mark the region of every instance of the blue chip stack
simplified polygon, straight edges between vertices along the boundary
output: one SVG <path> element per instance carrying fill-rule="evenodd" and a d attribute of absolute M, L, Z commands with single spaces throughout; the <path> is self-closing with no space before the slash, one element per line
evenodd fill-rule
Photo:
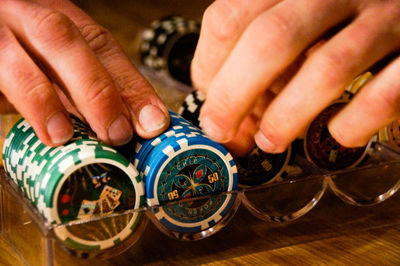
<path fill-rule="evenodd" d="M 152 209 L 156 218 L 164 228 L 170 231 L 181 233 L 198 233 L 213 227 L 228 214 L 236 198 L 236 194 L 226 193 L 237 189 L 237 169 L 233 158 L 224 147 L 207 138 L 201 131 L 185 119 L 170 111 L 171 123 L 167 131 L 156 138 L 139 141 L 136 145 L 133 162 L 145 182 L 145 192 L 149 206 L 159 206 Z M 198 198 L 202 200 L 183 201 L 178 204 L 164 204 L 171 201 Z M 207 195 L 220 195 L 217 197 L 203 197 Z"/>

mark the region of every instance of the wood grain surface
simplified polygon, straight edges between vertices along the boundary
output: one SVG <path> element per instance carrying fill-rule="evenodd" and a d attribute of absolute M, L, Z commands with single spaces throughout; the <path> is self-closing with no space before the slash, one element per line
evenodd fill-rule
<path fill-rule="evenodd" d="M 187 265 L 198 264 L 221 265 L 242 265 L 246 264 L 259 265 L 269 264 L 274 265 L 327 265 L 331 264 L 345 265 L 349 264 L 366 265 L 400 265 L 400 218 L 399 195 L 378 206 L 361 209 L 346 205 L 329 194 L 320 205 L 308 215 L 293 223 L 281 225 L 272 224 L 268 225 L 252 216 L 247 210 L 240 208 L 233 222 L 216 235 L 202 241 L 190 243 L 173 240 L 162 234 L 150 223 L 139 243 L 120 256 L 102 261 L 90 261 L 73 259 L 55 245 L 56 265 L 133 265 L 137 264 L 156 265 Z M 135 42 L 135 37 L 138 31 L 146 27 L 152 21 L 166 15 L 175 14 L 200 19 L 203 11 L 212 1 L 208 0 L 198 0 L 194 1 L 180 0 L 118 1 L 102 0 L 92 1 L 76 0 L 75 2 L 99 22 L 112 32 L 130 58 L 135 59 L 137 46 Z M 23 265 L 16 252 L 9 246 L 4 237 L 0 235 L 0 265 Z M 40 257 L 35 253 L 40 241 L 35 243 L 29 223 L 16 241 L 21 245 L 26 245 L 26 255 Z M 16 214 L 20 210 L 14 205 Z M 39 261 L 36 265 L 42 265 Z"/>

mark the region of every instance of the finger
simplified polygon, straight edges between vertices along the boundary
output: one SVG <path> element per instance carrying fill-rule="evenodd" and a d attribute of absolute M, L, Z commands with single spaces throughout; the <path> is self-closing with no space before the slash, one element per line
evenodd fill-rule
<path fill-rule="evenodd" d="M 245 31 L 220 70 L 212 81 L 201 115 L 205 132 L 213 139 L 220 142 L 226 142 L 232 139 L 238 126 L 243 118 L 251 109 L 255 101 L 279 74 L 296 59 L 299 54 L 315 39 L 332 26 L 346 18 L 353 12 L 347 1 L 321 1 L 315 0 L 309 1 L 287 0 L 276 5 L 253 21 Z"/>
<path fill-rule="evenodd" d="M 400 45 L 400 28 L 397 21 L 400 10 L 393 12 L 393 5 L 383 5 L 378 8 L 364 10 L 353 22 L 316 51 L 311 54 L 295 77 L 281 93 L 276 97 L 267 110 L 263 117 L 260 130 L 255 136 L 257 145 L 266 152 L 282 152 L 291 141 L 303 132 L 306 127 L 324 108 L 341 95 L 346 86 L 351 82 L 353 78 Z"/>
<path fill-rule="evenodd" d="M 58 82 L 64 86 L 76 106 L 102 141 L 116 145 L 124 144 L 131 139 L 133 131 L 129 119 L 130 115 L 121 98 L 110 76 L 87 44 L 74 24 L 65 16 L 53 9 L 45 8 L 37 4 L 25 1 L 11 0 L 0 7 L 0 14 L 27 48 L 47 66 L 52 76 L 57 77 Z"/>
<path fill-rule="evenodd" d="M 338 142 L 347 147 L 355 147 L 365 145 L 378 130 L 392 121 L 400 117 L 400 83 L 398 79 L 400 72 L 400 58 L 398 58 L 388 66 L 375 78 L 366 85 L 345 108 L 338 113 L 329 123 L 328 128 L 332 135 Z"/>
<path fill-rule="evenodd" d="M 250 114 L 245 117 L 238 130 L 234 138 L 229 142 L 224 144 L 228 149 L 234 156 L 244 156 L 255 146 L 254 135 L 258 129 L 260 121 L 264 111 L 275 96 L 275 94 L 270 91 L 266 91 L 262 96 L 258 98 Z M 276 88 L 279 89 L 281 81 L 276 83 Z"/>
<path fill-rule="evenodd" d="M 256 132 L 258 128 L 257 126 L 258 120 L 255 116 L 249 114 L 243 121 L 243 122 L 238 130 L 238 132 L 231 142 L 225 144 L 224 146 L 231 152 L 234 157 L 245 156 L 255 145 L 254 137 L 253 137 Z"/>
<path fill-rule="evenodd" d="M 218 0 L 211 4 L 204 13 L 200 36 L 191 66 L 192 80 L 195 88 L 201 90 L 205 96 L 212 79 L 228 56 L 241 35 L 245 29 L 253 19 L 272 6 L 282 0 L 253 0 L 250 5 L 247 0 Z"/>
<path fill-rule="evenodd" d="M 8 114 L 15 113 L 18 111 L 15 108 L 7 99 L 1 92 L 0 95 L 0 113 L 3 114 Z"/>
<path fill-rule="evenodd" d="M 110 33 L 110 32 L 99 25 L 85 13 L 69 1 L 57 1 L 41 0 L 40 2 L 51 6 L 69 17 L 76 25 L 92 50 L 96 53 L 97 57 L 104 66 L 116 84 L 122 98 L 131 112 L 135 130 L 141 137 L 148 138 L 158 135 L 166 129 L 168 125 L 168 112 L 165 106 L 149 84 L 134 67 Z"/>
<path fill-rule="evenodd" d="M 56 83 L 52 83 L 52 85 L 58 96 L 65 109 L 66 109 L 68 113 L 72 114 L 80 119 L 80 120 L 85 121 L 85 119 L 79 112 L 76 107 L 65 93 Z"/>
<path fill-rule="evenodd" d="M 52 87 L 50 82 L 25 52 L 11 32 L 5 25 L 0 24 L 0 90 L 25 118 L 31 124 L 39 138 L 47 145 L 56 145 L 63 144 L 73 136 L 73 129 L 66 112 Z M 5 107 L 2 103 L 5 99 L 2 94 L 1 108 L 3 112 Z"/>

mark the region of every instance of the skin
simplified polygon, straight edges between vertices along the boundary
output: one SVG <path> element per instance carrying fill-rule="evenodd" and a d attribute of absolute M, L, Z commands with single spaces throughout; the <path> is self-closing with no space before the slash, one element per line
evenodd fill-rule
<path fill-rule="evenodd" d="M 207 97 L 201 111 L 201 124 L 208 136 L 217 141 L 225 144 L 238 155 L 245 154 L 255 142 L 265 152 L 276 153 L 283 152 L 294 139 L 302 134 L 312 120 L 334 100 L 342 94 L 345 88 L 358 75 L 368 69 L 383 58 L 399 49 L 400 45 L 400 0 L 255 0 L 250 3 L 246 0 L 216 0 L 204 13 L 200 38 L 192 64 L 192 79 L 195 87 L 203 92 Z M 394 57 L 367 85 L 362 88 L 353 100 L 330 121 L 328 127 L 333 137 L 344 146 L 353 147 L 365 145 L 378 129 L 400 117 L 400 58 Z M 298 65 L 297 70 L 283 76 L 294 63 Z M 326 32 L 343 25 L 328 36 Z M 312 46 L 312 52 L 305 53 Z M 307 55 L 299 60 L 299 55 Z"/>
<path fill-rule="evenodd" d="M 169 121 L 167 109 L 146 80 L 138 73 L 109 32 L 97 24 L 86 14 L 67 0 L 52 1 L 48 0 L 0 0 L 0 112 L 5 113 L 17 110 L 32 125 L 40 139 L 46 144 L 54 146 L 62 144 L 72 137 L 73 129 L 67 112 L 74 113 L 87 121 L 102 141 L 115 145 L 126 144 L 132 137 L 134 132 L 145 138 L 155 137 L 168 127 Z"/>

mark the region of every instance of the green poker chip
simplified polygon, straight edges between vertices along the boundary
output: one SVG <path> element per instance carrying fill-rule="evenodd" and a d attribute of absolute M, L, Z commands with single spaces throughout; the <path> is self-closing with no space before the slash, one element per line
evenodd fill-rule
<path fill-rule="evenodd" d="M 74 125 L 74 134 L 71 141 L 64 145 L 57 147 L 46 146 L 39 140 L 32 128 L 24 119 L 18 121 L 8 134 L 3 149 L 3 161 L 6 172 L 38 210 L 49 224 L 57 225 L 54 230 L 56 236 L 70 249 L 84 251 L 102 250 L 113 247 L 134 233 L 143 219 L 143 213 L 137 211 L 123 215 L 119 215 L 90 221 L 92 218 L 142 208 L 145 203 L 143 183 L 136 168 L 126 159 L 113 148 L 98 141 L 89 127 L 76 118 L 72 117 Z M 61 225 L 77 221 L 79 219 L 79 225 Z"/>

